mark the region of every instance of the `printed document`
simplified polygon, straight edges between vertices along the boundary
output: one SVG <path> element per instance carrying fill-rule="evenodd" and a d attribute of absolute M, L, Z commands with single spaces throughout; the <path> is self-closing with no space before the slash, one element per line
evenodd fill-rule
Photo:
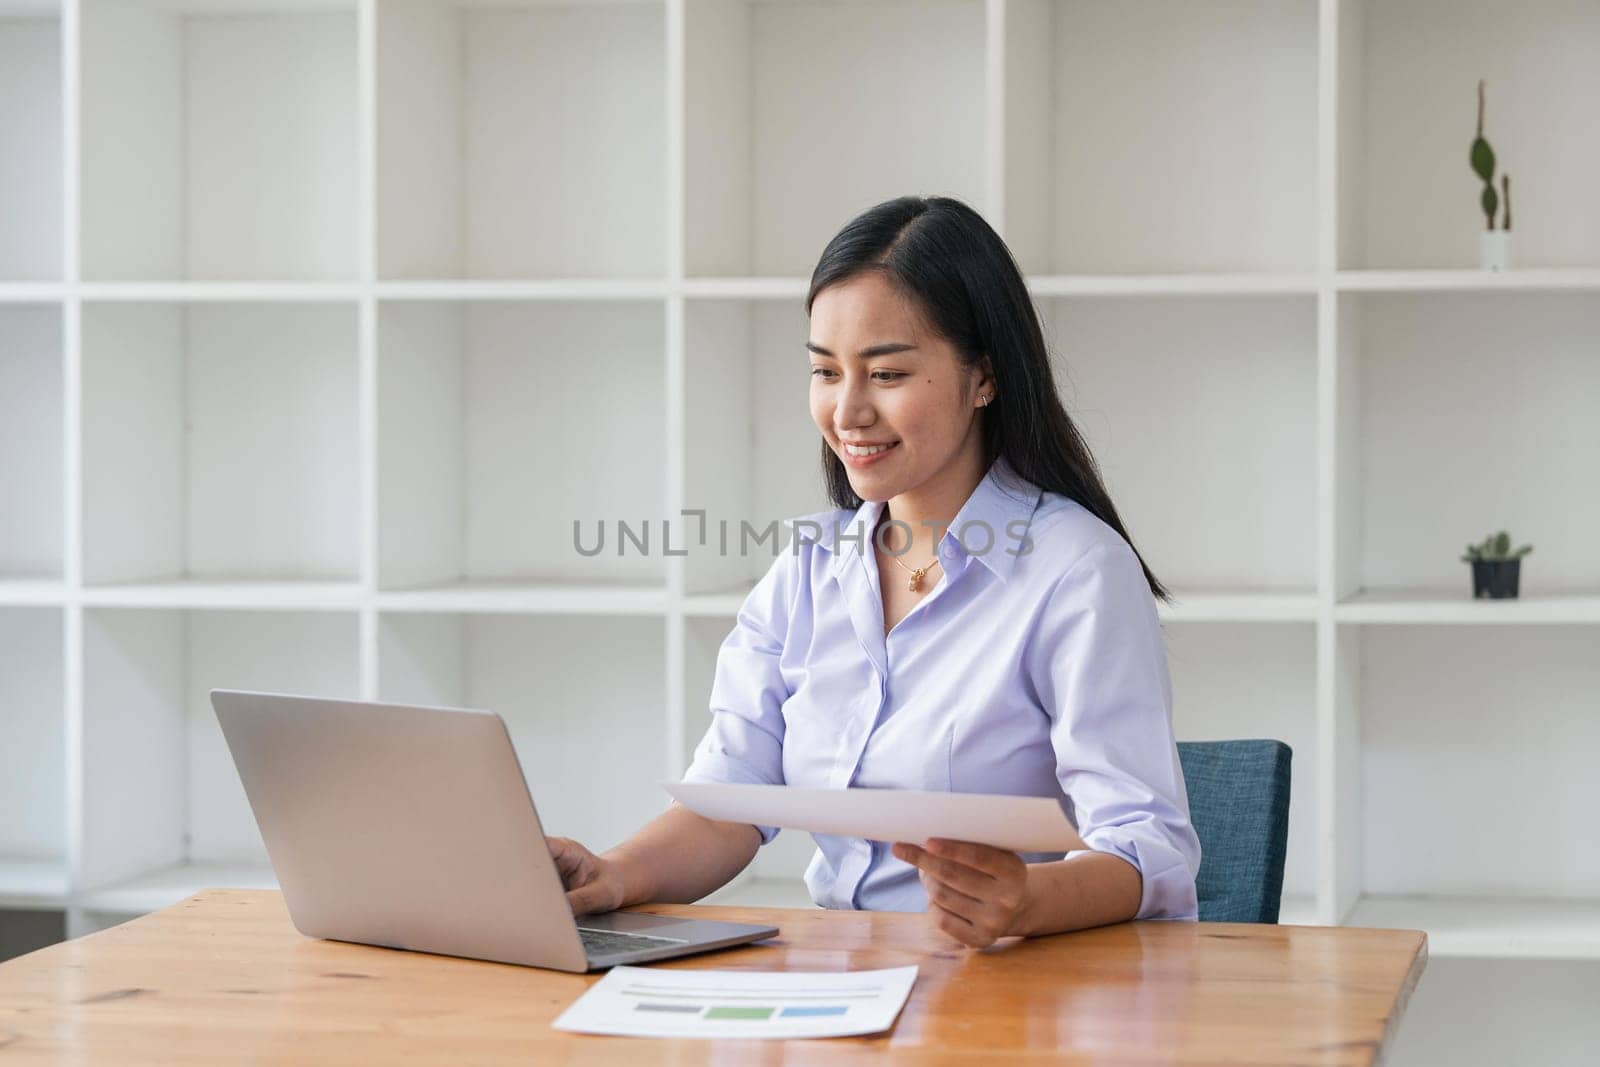
<path fill-rule="evenodd" d="M 650 1037 L 727 1038 L 796 1038 L 844 1036 L 877 1033 L 889 1029 L 906 1001 L 919 969 L 915 966 L 846 972 L 764 972 L 725 970 L 673 970 L 626 966 L 614 967 L 553 1022 L 554 1028 L 582 1033 Z"/>
<path fill-rule="evenodd" d="M 785 786 L 670 782 L 662 785 L 677 801 L 706 818 L 858 838 L 873 841 L 920 844 L 933 837 L 984 844 L 1019 852 L 1063 852 L 1086 849 L 1060 800 L 1055 798 L 885 789 L 817 789 Z"/>

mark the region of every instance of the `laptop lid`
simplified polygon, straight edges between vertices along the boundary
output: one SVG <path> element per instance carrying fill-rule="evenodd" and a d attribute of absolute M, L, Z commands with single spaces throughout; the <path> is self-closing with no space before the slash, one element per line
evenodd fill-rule
<path fill-rule="evenodd" d="M 586 952 L 509 735 L 499 714 L 482 710 L 424 707 L 216 689 L 210 696 L 296 928 L 308 936 L 579 972 L 628 963 L 670 958 L 774 936 L 777 928 L 625 912 L 582 917 L 584 930 L 647 936 L 635 947 Z"/>
<path fill-rule="evenodd" d="M 416 707 L 218 689 L 210 694 L 295 927 L 308 936 L 576 971 L 586 971 L 588 962 L 505 725 L 497 714 L 478 710 Z"/>

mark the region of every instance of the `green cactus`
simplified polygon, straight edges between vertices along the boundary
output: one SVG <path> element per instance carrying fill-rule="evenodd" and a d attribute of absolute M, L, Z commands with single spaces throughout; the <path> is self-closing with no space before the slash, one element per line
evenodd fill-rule
<path fill-rule="evenodd" d="M 1481 196 L 1480 203 L 1487 220 L 1486 229 L 1492 231 L 1494 227 L 1494 217 L 1499 205 L 1499 199 L 1492 183 L 1485 185 Z"/>
<path fill-rule="evenodd" d="M 1481 78 L 1478 83 L 1478 112 L 1476 136 L 1472 144 L 1469 157 L 1472 170 L 1485 184 L 1479 200 L 1486 217 L 1486 229 L 1493 231 L 1495 215 L 1501 201 L 1494 188 L 1495 154 L 1483 134 L 1484 102 L 1484 82 Z"/>
<path fill-rule="evenodd" d="M 1467 546 L 1461 561 L 1466 563 L 1519 560 L 1531 552 L 1534 547 L 1528 543 L 1512 551 L 1510 535 L 1505 531 L 1490 535 L 1480 544 Z"/>

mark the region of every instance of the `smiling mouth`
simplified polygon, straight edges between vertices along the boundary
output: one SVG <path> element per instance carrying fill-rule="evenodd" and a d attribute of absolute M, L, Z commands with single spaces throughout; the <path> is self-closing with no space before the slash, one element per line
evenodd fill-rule
<path fill-rule="evenodd" d="M 892 442 L 887 444 L 865 445 L 856 445 L 848 443 L 842 443 L 842 447 L 847 454 L 854 457 L 861 458 L 879 454 L 897 446 L 899 442 Z"/>

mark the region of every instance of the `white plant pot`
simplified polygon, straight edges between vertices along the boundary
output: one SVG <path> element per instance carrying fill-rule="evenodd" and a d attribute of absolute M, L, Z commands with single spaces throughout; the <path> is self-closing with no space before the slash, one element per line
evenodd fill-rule
<path fill-rule="evenodd" d="M 1486 230 L 1479 233 L 1480 266 L 1483 270 L 1496 272 L 1508 270 L 1511 266 L 1511 232 L 1506 230 L 1490 231 Z"/>

